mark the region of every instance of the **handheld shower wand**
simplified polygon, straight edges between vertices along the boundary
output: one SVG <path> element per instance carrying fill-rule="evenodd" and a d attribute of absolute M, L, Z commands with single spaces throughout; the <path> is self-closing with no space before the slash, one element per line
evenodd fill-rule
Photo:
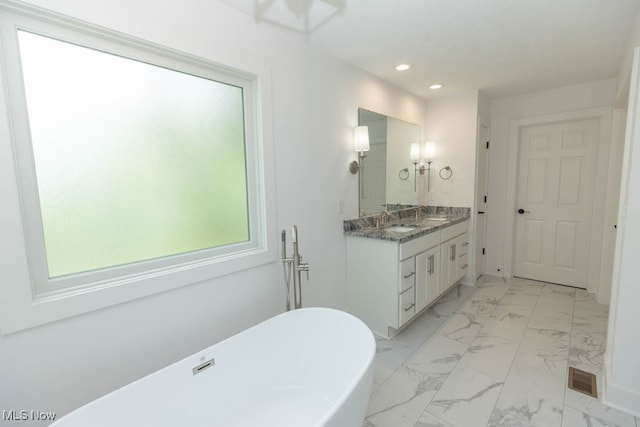
<path fill-rule="evenodd" d="M 286 252 L 286 231 L 282 230 L 281 234 L 282 250 L 282 260 L 285 271 L 285 283 L 287 296 L 286 303 L 287 311 L 291 310 L 290 299 L 290 279 L 293 275 L 294 309 L 302 308 L 301 271 L 307 271 L 307 281 L 309 278 L 309 264 L 302 261 L 302 257 L 299 253 L 298 242 L 298 233 L 297 226 L 293 224 L 292 231 L 292 246 L 293 250 L 292 257 L 288 259 Z"/>

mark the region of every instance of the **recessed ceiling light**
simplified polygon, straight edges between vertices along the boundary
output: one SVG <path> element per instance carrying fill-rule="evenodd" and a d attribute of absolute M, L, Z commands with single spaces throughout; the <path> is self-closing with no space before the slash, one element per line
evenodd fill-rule
<path fill-rule="evenodd" d="M 439 89 L 443 87 L 443 85 L 441 84 L 435 83 L 437 84 L 432 84 L 429 88 L 433 90 Z"/>
<path fill-rule="evenodd" d="M 398 71 L 404 71 L 409 69 L 410 67 L 410 65 L 408 64 L 401 64 L 395 67 L 397 68 L 394 68 Z"/>

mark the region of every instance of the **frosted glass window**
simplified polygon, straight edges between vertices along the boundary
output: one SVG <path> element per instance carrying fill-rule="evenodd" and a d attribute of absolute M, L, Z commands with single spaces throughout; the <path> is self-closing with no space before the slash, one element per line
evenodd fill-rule
<path fill-rule="evenodd" d="M 20 30 L 18 37 L 41 216 L 48 276 L 52 278 L 244 242 L 250 239 L 243 99 L 243 88 L 80 46 Z"/>

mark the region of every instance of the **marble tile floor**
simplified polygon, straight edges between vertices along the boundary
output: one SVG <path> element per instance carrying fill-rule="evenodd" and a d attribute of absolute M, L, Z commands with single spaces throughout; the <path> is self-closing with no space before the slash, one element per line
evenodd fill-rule
<path fill-rule="evenodd" d="M 640 419 L 605 406 L 598 399 L 567 389 L 567 367 L 571 366 L 597 374 L 598 392 L 601 396 L 603 360 L 606 339 L 608 306 L 596 303 L 595 296 L 582 290 L 516 278 L 509 280 L 490 276 L 482 278 L 476 287 L 461 286 L 459 296 L 456 286 L 404 330 L 391 340 L 377 339 L 374 385 L 363 427 L 422 427 L 539 426 L 560 427 L 597 426 L 640 427 Z"/>

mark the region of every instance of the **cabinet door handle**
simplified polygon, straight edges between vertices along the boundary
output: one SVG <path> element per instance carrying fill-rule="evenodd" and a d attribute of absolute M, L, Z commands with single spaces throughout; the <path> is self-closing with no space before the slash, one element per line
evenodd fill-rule
<path fill-rule="evenodd" d="M 413 303 L 408 306 L 404 308 L 404 311 L 407 312 L 412 309 L 415 305 L 415 303 Z"/>
<path fill-rule="evenodd" d="M 461 266 L 461 269 L 466 269 L 468 266 L 468 264 L 465 264 Z"/>
<path fill-rule="evenodd" d="M 405 279 L 410 277 L 414 275 L 415 273 L 416 272 L 412 272 L 406 275 L 403 275 L 403 276 Z"/>
<path fill-rule="evenodd" d="M 466 242 L 462 243 L 462 246 L 465 247 L 469 245 L 469 242 Z"/>
<path fill-rule="evenodd" d="M 429 267 L 428 272 L 431 276 L 434 272 L 434 255 L 431 255 L 429 258 Z"/>

